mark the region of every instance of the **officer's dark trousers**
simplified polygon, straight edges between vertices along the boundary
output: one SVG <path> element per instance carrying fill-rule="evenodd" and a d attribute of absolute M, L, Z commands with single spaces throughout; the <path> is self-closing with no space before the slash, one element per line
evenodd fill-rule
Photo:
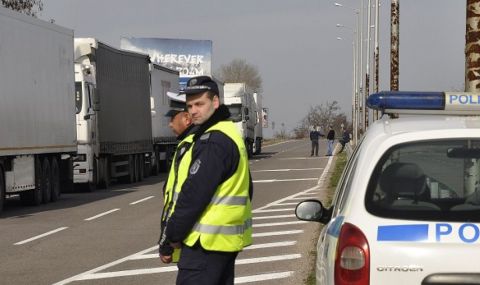
<path fill-rule="evenodd" d="M 176 283 L 178 285 L 234 285 L 234 270 L 235 260 L 239 252 L 221 252 L 204 250 L 197 242 L 193 247 L 183 246 L 178 264 L 178 273 Z"/>
<path fill-rule="evenodd" d="M 311 156 L 313 156 L 315 154 L 317 157 L 318 155 L 319 142 L 316 139 L 315 141 L 311 141 L 312 145 L 311 152 Z"/>

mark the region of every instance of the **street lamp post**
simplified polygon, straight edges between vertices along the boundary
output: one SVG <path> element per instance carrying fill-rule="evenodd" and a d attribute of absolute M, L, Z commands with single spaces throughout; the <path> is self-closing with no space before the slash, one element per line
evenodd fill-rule
<path fill-rule="evenodd" d="M 358 61 L 357 52 L 357 46 L 356 44 L 357 32 L 351 28 L 341 24 L 336 24 L 336 27 L 341 28 L 346 28 L 352 31 L 353 36 L 352 39 L 352 59 L 353 63 L 352 86 L 352 130 L 353 142 L 356 146 L 358 135 L 358 96 L 359 92 L 358 87 L 358 72 L 357 67 L 358 69 L 357 59 Z M 340 37 L 337 37 L 337 40 L 344 40 Z"/>
<path fill-rule="evenodd" d="M 363 41 L 362 39 L 363 35 L 361 25 L 360 10 L 335 2 L 334 5 L 337 7 L 342 7 L 347 8 L 354 11 L 357 18 L 356 29 L 353 33 L 356 40 L 356 44 L 357 45 L 353 44 L 354 48 L 353 53 L 353 60 L 354 64 L 353 69 L 354 69 L 352 97 L 353 111 L 352 117 L 353 135 L 353 142 L 356 146 L 359 136 L 359 129 L 361 129 L 361 122 L 364 116 L 360 114 L 362 114 L 362 98 L 363 82 L 362 78 L 363 70 L 362 66 L 363 64 L 362 56 L 363 50 Z M 337 23 L 337 27 L 345 27 L 345 26 L 338 24 Z M 350 28 L 352 31 L 354 30 Z"/>

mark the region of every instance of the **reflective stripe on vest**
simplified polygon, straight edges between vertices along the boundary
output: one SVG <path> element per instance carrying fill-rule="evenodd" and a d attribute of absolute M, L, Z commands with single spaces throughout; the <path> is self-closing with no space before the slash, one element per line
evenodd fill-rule
<path fill-rule="evenodd" d="M 217 188 L 213 197 L 195 225 L 184 241 L 187 246 L 193 246 L 198 240 L 204 249 L 208 250 L 230 252 L 240 251 L 252 242 L 252 232 L 251 203 L 249 197 L 249 167 L 246 149 L 242 138 L 236 126 L 231 121 L 222 121 L 209 128 L 205 133 L 213 131 L 220 131 L 229 137 L 236 145 L 240 156 L 237 168 L 234 174 L 221 184 Z M 191 164 L 193 146 L 187 153 L 182 160 L 182 163 L 189 160 Z M 188 173 L 188 169 L 183 173 L 178 172 L 179 182 L 182 178 L 187 178 Z"/>
<path fill-rule="evenodd" d="M 168 220 L 173 212 L 183 181 L 179 184 L 179 179 L 177 174 L 179 169 L 189 167 L 182 164 L 183 158 L 188 151 L 192 146 L 194 134 L 190 134 L 183 139 L 177 146 L 172 162 L 170 169 L 166 187 L 165 186 L 164 205 L 166 209 L 165 214 L 162 220 Z M 185 146 L 189 148 L 183 153 L 179 154 L 179 150 Z M 181 157 L 177 157 L 180 155 L 184 155 Z"/>
<path fill-rule="evenodd" d="M 231 226 L 219 226 L 200 224 L 196 224 L 193 228 L 194 231 L 197 231 L 201 233 L 210 234 L 214 234 L 235 235 L 242 234 L 248 229 L 252 227 L 252 219 L 250 218 L 251 219 L 247 219 L 243 225 Z"/>

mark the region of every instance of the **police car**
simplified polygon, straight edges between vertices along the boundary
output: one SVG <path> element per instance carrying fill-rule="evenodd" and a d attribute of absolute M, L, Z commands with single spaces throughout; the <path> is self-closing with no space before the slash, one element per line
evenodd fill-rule
<path fill-rule="evenodd" d="M 472 93 L 412 92 L 382 92 L 370 95 L 367 103 L 369 107 L 384 112 L 382 118 L 371 125 L 348 161 L 337 188 L 332 207 L 326 209 L 318 200 L 306 200 L 297 205 L 296 214 L 299 219 L 324 223 L 317 245 L 316 278 L 318 284 L 383 285 L 406 284 L 480 284 L 480 94 Z"/>

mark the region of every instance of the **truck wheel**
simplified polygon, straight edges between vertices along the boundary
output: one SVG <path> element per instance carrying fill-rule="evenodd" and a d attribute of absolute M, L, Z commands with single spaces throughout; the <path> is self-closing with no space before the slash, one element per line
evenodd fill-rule
<path fill-rule="evenodd" d="M 98 176 L 99 178 L 98 171 L 99 173 L 98 166 L 98 161 L 94 156 L 93 160 L 92 175 L 92 181 L 88 183 L 87 188 L 86 186 L 86 191 L 91 192 L 92 192 L 96 191 L 98 182 Z"/>
<path fill-rule="evenodd" d="M 141 181 L 140 174 L 140 158 L 138 154 L 136 154 L 134 155 L 135 167 L 135 182 L 137 182 Z"/>
<path fill-rule="evenodd" d="M 57 201 L 59 196 L 60 196 L 60 170 L 57 158 L 53 157 L 52 159 L 51 172 L 51 179 L 52 183 L 51 190 L 51 200 L 52 202 Z"/>
<path fill-rule="evenodd" d="M 110 180 L 110 173 L 108 161 L 108 157 L 101 157 L 98 159 L 99 171 L 99 175 L 98 188 L 105 189 L 109 188 Z"/>
<path fill-rule="evenodd" d="M 247 140 L 245 140 L 245 145 L 248 157 L 248 158 L 252 158 L 253 154 L 253 144 L 251 143 Z"/>
<path fill-rule="evenodd" d="M 261 147 L 262 141 L 258 139 L 256 140 L 255 141 L 255 154 L 257 155 L 261 153 Z"/>
<path fill-rule="evenodd" d="M 6 188 L 4 174 L 2 167 L 0 167 L 0 212 L 2 212 L 4 205 L 5 202 Z"/>
<path fill-rule="evenodd" d="M 42 166 L 40 160 L 40 159 L 37 155 L 35 158 L 34 168 L 35 168 L 34 172 L 35 178 L 35 188 L 26 192 L 24 192 L 20 193 L 20 198 L 23 204 L 33 206 L 37 206 L 41 204 L 42 202 L 42 197 L 43 193 L 42 188 Z"/>
<path fill-rule="evenodd" d="M 52 184 L 51 170 L 50 165 L 48 158 L 43 159 L 42 176 L 42 199 L 43 203 L 47 203 L 50 202 L 51 198 Z"/>
<path fill-rule="evenodd" d="M 151 175 L 156 176 L 158 175 L 160 171 L 159 160 L 159 153 L 158 148 L 155 148 L 155 153 L 154 162 L 152 158 L 153 167 L 151 167 L 152 171 L 151 170 Z"/>
<path fill-rule="evenodd" d="M 135 156 L 133 155 L 129 155 L 128 160 L 128 169 L 129 173 L 127 182 L 130 183 L 134 183 L 135 181 Z"/>

